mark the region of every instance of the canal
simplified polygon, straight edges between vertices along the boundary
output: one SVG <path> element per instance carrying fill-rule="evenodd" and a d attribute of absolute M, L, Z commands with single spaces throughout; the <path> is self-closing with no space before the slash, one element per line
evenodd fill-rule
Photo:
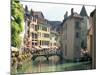
<path fill-rule="evenodd" d="M 54 72 L 63 71 L 67 71 L 82 70 L 86 70 L 91 69 L 91 62 L 90 61 L 82 62 L 66 62 L 60 63 L 59 64 L 60 60 L 58 56 L 53 56 L 49 57 L 49 61 L 47 61 L 45 57 L 41 56 L 42 57 L 38 57 L 33 61 L 31 60 L 23 64 L 22 68 L 17 71 L 17 73 L 33 73 L 48 72 Z"/>

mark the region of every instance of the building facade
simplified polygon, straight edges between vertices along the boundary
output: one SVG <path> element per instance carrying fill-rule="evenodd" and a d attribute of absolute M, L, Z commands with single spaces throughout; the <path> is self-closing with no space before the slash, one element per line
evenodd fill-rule
<path fill-rule="evenodd" d="M 59 49 L 60 45 L 59 40 L 59 35 L 57 31 L 53 30 L 50 32 L 50 48 L 53 49 Z"/>
<path fill-rule="evenodd" d="M 27 6 L 25 9 L 25 46 L 26 46 L 32 50 L 35 48 L 38 49 L 49 48 L 50 42 L 50 27 L 48 23 L 47 25 L 47 21 L 44 17 L 42 13 L 43 12 L 37 11 L 32 11 L 34 10 L 28 11 Z M 27 12 L 26 10 L 27 8 Z"/>
<path fill-rule="evenodd" d="M 62 50 L 60 48 L 60 40 L 61 42 L 60 37 L 61 37 L 59 31 L 60 33 L 61 23 L 60 21 L 48 21 L 48 22 L 50 25 L 50 49 L 54 50 L 52 49 L 56 50 L 55 49 L 57 50 L 58 49 Z"/>
<path fill-rule="evenodd" d="M 71 15 L 69 16 L 67 16 L 67 14 L 63 16 L 65 17 L 62 24 L 62 45 L 63 55 L 65 59 L 70 60 L 79 59 L 81 55 L 80 56 L 81 46 L 81 25 L 82 17 L 78 14 L 73 11 L 73 7 L 71 10 Z"/>
<path fill-rule="evenodd" d="M 50 44 L 50 26 L 46 24 L 38 24 L 39 28 L 37 32 L 38 32 L 38 46 L 40 46 L 42 48 L 49 48 Z"/>
<path fill-rule="evenodd" d="M 87 44 L 88 44 L 87 48 L 89 52 L 89 54 L 92 58 L 92 68 L 95 69 L 96 67 L 96 8 L 94 11 L 90 13 L 90 24 L 88 32 L 87 40 Z"/>
<path fill-rule="evenodd" d="M 87 31 L 89 24 L 89 19 L 84 5 L 81 10 L 80 14 L 83 18 L 81 25 L 81 37 L 82 41 L 81 42 L 81 46 L 82 48 L 86 48 L 87 46 L 87 33 L 88 29 Z"/>
<path fill-rule="evenodd" d="M 25 24 L 25 28 L 24 41 L 24 48 L 27 49 L 31 50 L 32 47 L 31 40 L 30 27 L 31 20 L 31 16 L 27 6 L 25 6 L 24 13 L 25 21 L 24 19 Z"/>

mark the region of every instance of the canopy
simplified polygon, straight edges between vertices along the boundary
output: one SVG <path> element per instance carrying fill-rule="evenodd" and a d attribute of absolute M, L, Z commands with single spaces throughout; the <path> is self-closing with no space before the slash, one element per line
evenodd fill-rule
<path fill-rule="evenodd" d="M 12 47 L 11 46 L 11 51 L 19 51 L 18 48 Z"/>

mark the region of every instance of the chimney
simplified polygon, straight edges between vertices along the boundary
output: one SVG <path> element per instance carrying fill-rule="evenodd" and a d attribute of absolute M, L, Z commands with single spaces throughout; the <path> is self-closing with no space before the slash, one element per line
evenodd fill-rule
<path fill-rule="evenodd" d="M 71 11 L 71 15 L 75 14 L 74 13 L 74 9 L 72 7 Z"/>
<path fill-rule="evenodd" d="M 68 17 L 68 13 L 67 10 L 64 16 L 64 20 L 65 19 Z"/>

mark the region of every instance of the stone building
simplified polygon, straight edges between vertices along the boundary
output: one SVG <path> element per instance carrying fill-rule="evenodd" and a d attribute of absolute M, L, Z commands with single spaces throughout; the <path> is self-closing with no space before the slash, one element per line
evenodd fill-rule
<path fill-rule="evenodd" d="M 82 49 L 83 48 L 87 47 L 87 33 L 88 29 L 87 31 L 89 24 L 89 18 L 86 11 L 85 6 L 83 6 L 80 13 L 80 16 L 84 17 L 83 18 L 81 25 L 81 40 L 82 38 L 81 44 Z"/>
<path fill-rule="evenodd" d="M 87 45 L 88 43 L 87 48 L 89 52 L 89 54 L 92 58 L 92 68 L 95 69 L 96 67 L 96 9 L 90 13 L 90 24 L 88 32 L 87 41 Z"/>
<path fill-rule="evenodd" d="M 70 60 L 79 59 L 81 55 L 80 56 L 81 46 L 81 22 L 83 18 L 81 17 L 83 16 L 81 16 L 72 10 L 74 9 L 72 7 L 71 11 L 71 15 L 70 16 L 66 15 L 68 14 L 67 12 L 65 16 L 64 14 L 64 19 L 62 23 L 62 30 L 61 28 L 62 32 L 62 38 L 61 36 L 62 40 L 61 38 L 62 42 L 62 45 L 63 55 L 65 59 Z"/>

